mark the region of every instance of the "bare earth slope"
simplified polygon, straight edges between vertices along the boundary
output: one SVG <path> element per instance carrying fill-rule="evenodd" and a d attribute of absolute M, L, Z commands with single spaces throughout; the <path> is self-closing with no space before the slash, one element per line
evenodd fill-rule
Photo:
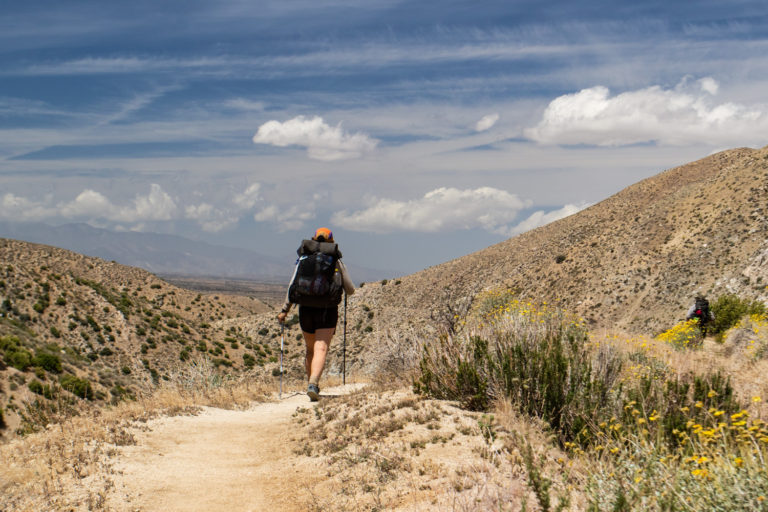
<path fill-rule="evenodd" d="M 759 150 L 739 149 L 722 152 L 644 180 L 579 213 L 469 255 L 384 284 L 374 283 L 365 286 L 355 298 L 356 303 L 370 305 L 376 311 L 379 334 L 401 325 L 401 333 L 410 325 L 429 323 L 430 316 L 444 317 L 448 306 L 458 310 L 480 290 L 504 285 L 518 291 L 526 298 L 559 303 L 601 327 L 617 327 L 649 333 L 670 325 L 683 315 L 696 292 L 714 296 L 727 292 L 768 300 L 768 147 Z"/>

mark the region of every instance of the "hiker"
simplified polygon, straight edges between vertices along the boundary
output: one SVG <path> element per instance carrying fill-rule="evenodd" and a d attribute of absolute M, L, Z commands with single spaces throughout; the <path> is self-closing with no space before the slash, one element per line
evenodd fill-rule
<path fill-rule="evenodd" d="M 701 331 L 703 336 L 707 336 L 707 327 L 710 322 L 714 321 L 714 315 L 709 306 L 709 303 L 707 299 L 701 296 L 696 296 L 693 304 L 686 314 L 686 320 L 697 319 Z"/>
<path fill-rule="evenodd" d="M 323 372 L 329 347 L 338 322 L 338 308 L 343 292 L 349 295 L 354 294 L 355 288 L 341 259 L 341 254 L 329 228 L 322 227 L 317 229 L 311 240 L 303 240 L 297 252 L 299 256 L 293 276 L 290 283 L 285 303 L 277 317 L 279 323 L 283 324 L 294 303 L 299 304 L 299 322 L 306 345 L 305 369 L 308 381 L 307 394 L 311 401 L 318 401 L 320 392 L 319 380 Z"/>

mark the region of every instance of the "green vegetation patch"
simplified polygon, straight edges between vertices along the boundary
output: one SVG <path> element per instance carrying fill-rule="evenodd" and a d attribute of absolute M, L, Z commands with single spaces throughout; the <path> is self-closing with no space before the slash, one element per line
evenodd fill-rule
<path fill-rule="evenodd" d="M 94 396 L 92 385 L 87 379 L 77 377 L 73 375 L 65 375 L 61 377 L 60 383 L 62 388 L 80 398 L 89 400 L 93 400 Z"/>

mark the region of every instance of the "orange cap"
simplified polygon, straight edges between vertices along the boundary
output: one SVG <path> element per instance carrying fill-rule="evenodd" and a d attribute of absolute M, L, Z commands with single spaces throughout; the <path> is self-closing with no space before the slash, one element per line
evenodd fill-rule
<path fill-rule="evenodd" d="M 333 242 L 333 235 L 330 229 L 323 227 L 317 229 L 313 238 L 314 240 L 319 241 Z"/>

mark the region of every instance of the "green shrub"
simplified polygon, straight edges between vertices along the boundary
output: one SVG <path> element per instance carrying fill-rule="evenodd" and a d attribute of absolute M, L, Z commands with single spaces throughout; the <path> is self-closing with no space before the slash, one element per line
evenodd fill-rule
<path fill-rule="evenodd" d="M 94 395 L 91 383 L 86 379 L 77 377 L 73 375 L 63 375 L 60 380 L 61 386 L 64 390 L 68 391 L 78 397 L 83 399 L 92 400 Z"/>
<path fill-rule="evenodd" d="M 247 368 L 253 368 L 256 364 L 256 358 L 252 355 L 248 353 L 244 353 L 242 357 L 243 357 L 244 365 Z"/>
<path fill-rule="evenodd" d="M 126 400 L 134 400 L 135 398 L 133 394 L 130 390 L 118 384 L 117 384 L 111 388 L 110 391 L 112 398 L 110 402 L 114 405 L 121 401 Z"/>
<path fill-rule="evenodd" d="M 712 311 L 715 317 L 712 323 L 712 332 L 722 338 L 722 334 L 739 323 L 742 317 L 755 314 L 758 315 L 764 314 L 766 310 L 765 304 L 757 300 L 743 299 L 734 294 L 726 294 L 718 297 L 711 306 Z"/>
<path fill-rule="evenodd" d="M 32 362 L 36 366 L 40 367 L 50 372 L 58 374 L 62 372 L 62 366 L 61 359 L 58 355 L 45 352 L 37 352 Z"/>
<path fill-rule="evenodd" d="M 18 337 L 13 335 L 4 336 L 0 337 L 0 351 L 6 351 L 20 347 L 20 341 Z"/>
<path fill-rule="evenodd" d="M 681 442 L 680 434 L 703 428 L 717 428 L 719 420 L 711 411 L 716 410 L 727 416 L 737 413 L 745 406 L 737 402 L 729 380 L 718 373 L 668 375 L 654 365 L 642 364 L 643 372 L 628 379 L 621 373 L 625 362 L 621 352 L 604 344 L 598 347 L 591 344 L 585 326 L 560 311 L 514 302 L 483 315 L 468 327 L 466 333 L 454 336 L 442 336 L 425 344 L 414 391 L 436 398 L 460 401 L 463 407 L 475 410 L 485 410 L 497 399 L 507 400 L 521 413 L 545 420 L 551 427 L 561 447 L 596 445 L 612 433 L 601 431 L 607 424 L 620 425 L 624 434 L 647 435 L 674 448 Z"/>
<path fill-rule="evenodd" d="M 94 318 L 87 314 L 86 319 L 87 322 L 95 332 L 100 332 L 101 328 Z"/>
<path fill-rule="evenodd" d="M 2 408 L 0 408 L 0 430 L 7 428 L 7 424 L 6 424 L 4 416 L 4 412 Z"/>
<path fill-rule="evenodd" d="M 5 359 L 6 363 L 20 371 L 26 371 L 32 364 L 32 354 L 23 349 L 18 349 L 6 353 Z"/>
<path fill-rule="evenodd" d="M 51 334 L 56 338 L 60 338 L 61 337 L 61 333 L 55 326 L 51 326 L 50 329 Z"/>
<path fill-rule="evenodd" d="M 33 380 L 28 384 L 28 388 L 34 393 L 42 396 L 48 399 L 52 399 L 54 396 L 54 391 L 49 384 L 43 385 L 39 380 Z"/>

